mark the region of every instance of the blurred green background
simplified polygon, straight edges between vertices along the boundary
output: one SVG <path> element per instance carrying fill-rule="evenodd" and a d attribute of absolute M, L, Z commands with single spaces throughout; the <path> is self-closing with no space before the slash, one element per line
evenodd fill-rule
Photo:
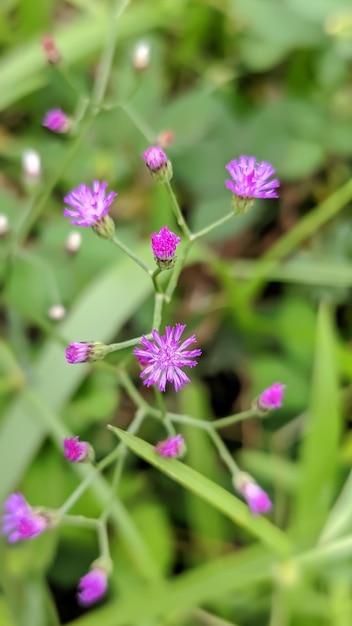
<path fill-rule="evenodd" d="M 58 508 L 82 478 L 64 460 L 60 449 L 61 423 L 91 442 L 101 460 L 117 443 L 104 427 L 108 422 L 125 429 L 133 416 L 134 404 L 118 384 L 112 367 L 66 365 L 63 351 L 68 342 L 82 340 L 123 341 L 150 331 L 153 303 L 151 285 L 137 266 L 87 229 L 81 229 L 82 245 L 76 256 L 65 252 L 66 237 L 75 229 L 62 217 L 63 195 L 81 183 L 105 179 L 119 195 L 112 209 L 119 237 L 152 266 L 148 235 L 165 224 L 178 231 L 166 189 L 153 183 L 139 154 L 151 144 L 162 143 L 174 167 L 173 186 L 191 229 L 199 230 L 229 212 L 231 195 L 224 186 L 226 162 L 248 153 L 272 163 L 281 182 L 280 201 L 257 201 L 252 211 L 211 232 L 193 248 L 172 304 L 165 309 L 163 324 L 187 323 L 189 332 L 195 332 L 204 353 L 190 385 L 177 395 L 167 394 L 169 408 L 209 421 L 247 408 L 258 393 L 277 380 L 287 385 L 284 407 L 264 421 L 252 420 L 221 432 L 242 468 L 252 474 L 274 499 L 273 522 L 293 541 L 293 554 L 312 549 L 318 557 L 282 560 L 216 509 L 133 455 L 128 456 L 119 494 L 137 535 L 132 540 L 118 513 L 111 524 L 111 548 L 115 565 L 105 606 L 90 612 L 76 624 L 131 625 L 350 626 L 352 622 L 351 555 L 352 500 L 351 485 L 352 438 L 349 430 L 352 370 L 350 347 L 352 323 L 351 285 L 352 27 L 351 0 L 134 0 L 120 3 L 121 14 L 115 23 L 111 18 L 114 6 L 105 0 L 0 0 L 0 214 L 7 216 L 11 232 L 0 239 L 1 318 L 0 363 L 0 499 L 20 488 L 32 504 Z M 20 546 L 0 548 L 0 626 L 51 626 L 73 622 L 83 611 L 76 606 L 75 585 L 97 555 L 95 537 L 88 532 L 65 527 Z M 231 480 L 204 432 L 183 428 L 189 450 L 184 462 L 232 492 Z M 78 501 L 74 513 L 98 516 L 111 477 L 110 472 Z M 54 135 L 40 125 L 46 111 L 59 106 L 76 122 L 71 136 Z M 117 43 L 104 95 L 87 126 L 84 116 L 101 80 L 109 38 Z M 39 152 L 42 166 L 40 181 L 29 181 L 23 174 L 22 155 L 28 148 Z M 62 55 L 61 67 L 47 66 L 40 40 L 50 33 Z M 133 66 L 134 49 L 141 41 L 150 46 L 150 66 L 139 72 Z M 124 361 L 137 386 L 139 372 L 128 350 L 108 359 L 112 366 Z M 140 435 L 152 443 L 163 437 L 163 430 L 148 420 Z M 52 319 L 51 306 L 65 306 L 64 320 Z M 319 546 L 334 545 L 319 557 Z"/>

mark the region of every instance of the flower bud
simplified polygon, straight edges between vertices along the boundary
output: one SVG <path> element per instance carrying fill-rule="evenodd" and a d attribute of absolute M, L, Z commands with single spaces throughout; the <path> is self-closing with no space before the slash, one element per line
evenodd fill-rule
<path fill-rule="evenodd" d="M 145 162 L 150 173 L 152 177 L 159 182 L 165 183 L 170 181 L 172 177 L 172 165 L 165 154 L 160 146 L 150 146 L 143 154 L 142 152 L 142 157 Z"/>
<path fill-rule="evenodd" d="M 42 39 L 42 45 L 46 60 L 47 64 L 54 65 L 58 64 L 61 60 L 61 55 L 57 47 L 54 39 L 50 36 L 44 36 Z"/>
<path fill-rule="evenodd" d="M 22 159 L 22 167 L 25 180 L 29 183 L 32 182 L 39 182 L 41 175 L 41 162 L 40 155 L 35 150 L 29 149 L 23 152 Z"/>
<path fill-rule="evenodd" d="M 163 457 L 168 458 L 180 458 L 185 455 L 186 449 L 185 442 L 181 434 L 175 435 L 177 436 L 167 438 L 167 439 L 159 442 L 155 445 L 155 449 L 158 454 Z"/>
<path fill-rule="evenodd" d="M 150 45 L 145 42 L 139 42 L 135 47 L 133 55 L 133 65 L 134 69 L 138 71 L 142 71 L 146 69 L 149 65 L 150 59 Z"/>
<path fill-rule="evenodd" d="M 8 218 L 6 215 L 2 214 L 0 214 L 0 237 L 3 237 L 7 235 L 10 231 L 9 223 Z"/>
<path fill-rule="evenodd" d="M 181 242 L 180 238 L 177 236 L 165 226 L 157 233 L 153 233 L 151 236 L 151 245 L 155 260 L 159 268 L 163 270 L 171 269 L 174 265 L 176 260 L 176 256 L 175 254 L 177 245 Z"/>
<path fill-rule="evenodd" d="M 60 304 L 56 305 L 54 305 L 49 309 L 48 314 L 49 318 L 53 320 L 54 321 L 58 321 L 62 320 L 65 316 L 66 315 L 66 311 L 65 307 Z"/>
<path fill-rule="evenodd" d="M 79 250 L 81 246 L 82 240 L 81 234 L 80 233 L 76 231 L 72 231 L 67 237 L 64 246 L 67 253 L 71 255 L 75 255 Z"/>
<path fill-rule="evenodd" d="M 69 345 L 66 349 L 66 359 L 68 363 L 72 364 L 77 363 L 88 362 L 92 362 L 103 359 L 107 355 L 109 351 L 108 346 L 100 342 L 74 342 Z"/>
<path fill-rule="evenodd" d="M 71 122 L 69 117 L 59 108 L 48 110 L 45 115 L 42 122 L 43 126 L 47 128 L 53 132 L 63 134 L 68 132 L 71 126 Z"/>
<path fill-rule="evenodd" d="M 73 463 L 92 462 L 95 458 L 95 454 L 94 450 L 88 442 L 83 441 L 79 441 L 79 437 L 77 436 L 71 438 L 66 438 L 63 440 L 64 450 L 64 455 L 67 460 Z"/>
<path fill-rule="evenodd" d="M 269 497 L 254 480 L 251 476 L 243 472 L 239 472 L 236 476 L 233 477 L 233 483 L 235 488 L 245 499 L 253 515 L 257 515 L 261 513 L 266 513 L 270 511 L 273 506 Z"/>
<path fill-rule="evenodd" d="M 252 406 L 259 413 L 264 415 L 270 411 L 281 408 L 284 395 L 285 385 L 278 382 L 274 382 L 270 387 L 265 389 L 260 395 L 259 397 L 255 399 Z"/>

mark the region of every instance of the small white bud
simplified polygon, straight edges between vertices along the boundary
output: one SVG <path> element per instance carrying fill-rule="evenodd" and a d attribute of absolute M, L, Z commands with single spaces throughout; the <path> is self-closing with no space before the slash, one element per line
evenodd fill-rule
<path fill-rule="evenodd" d="M 133 55 L 133 66 L 135 70 L 140 71 L 145 69 L 148 67 L 150 60 L 150 45 L 145 42 L 139 42 L 135 47 Z"/>
<path fill-rule="evenodd" d="M 65 250 L 70 254 L 76 254 L 79 250 L 81 246 L 82 241 L 82 237 L 80 233 L 77 231 L 73 231 L 69 233 L 65 242 Z"/>
<path fill-rule="evenodd" d="M 49 318 L 55 321 L 59 321 L 63 319 L 65 317 L 66 313 L 66 308 L 59 304 L 58 305 L 54 305 L 49 309 L 48 314 Z"/>
<path fill-rule="evenodd" d="M 9 233 L 10 230 L 9 223 L 7 216 L 3 214 L 0 214 L 0 235 L 1 237 L 4 236 Z"/>
<path fill-rule="evenodd" d="M 40 178 L 41 172 L 41 162 L 40 155 L 35 150 L 29 149 L 23 152 L 22 158 L 22 162 L 23 172 L 26 178 L 30 180 L 36 180 Z"/>

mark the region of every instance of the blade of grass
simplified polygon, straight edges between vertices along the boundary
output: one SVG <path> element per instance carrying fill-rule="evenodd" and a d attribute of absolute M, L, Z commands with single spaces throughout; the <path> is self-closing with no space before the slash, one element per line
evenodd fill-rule
<path fill-rule="evenodd" d="M 335 485 L 335 476 L 338 460 L 338 446 L 340 430 L 338 385 L 338 378 L 335 360 L 335 344 L 332 311 L 328 304 L 321 303 L 317 319 L 315 358 L 312 385 L 310 414 L 301 450 L 300 473 L 300 487 L 297 492 L 293 523 L 294 532 L 307 541 L 315 539 L 323 524 L 330 507 Z"/>
<path fill-rule="evenodd" d="M 277 553 L 286 556 L 290 551 L 291 546 L 289 541 L 283 533 L 266 519 L 262 517 L 253 517 L 249 511 L 248 507 L 231 493 L 188 466 L 174 459 L 166 459 L 159 456 L 150 444 L 117 428 L 110 426 L 108 427 L 118 438 L 124 442 L 129 449 L 162 472 L 210 504 L 258 539 Z"/>

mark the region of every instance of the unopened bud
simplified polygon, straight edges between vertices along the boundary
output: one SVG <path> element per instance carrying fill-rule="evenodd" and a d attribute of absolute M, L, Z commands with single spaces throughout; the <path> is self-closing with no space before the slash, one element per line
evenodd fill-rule
<path fill-rule="evenodd" d="M 57 47 L 54 39 L 50 36 L 44 36 L 42 39 L 42 45 L 45 56 L 46 62 L 51 65 L 58 64 L 61 60 L 61 55 Z"/>
<path fill-rule="evenodd" d="M 171 146 L 174 143 L 176 135 L 174 131 L 170 130 L 163 130 L 158 134 L 157 139 L 158 144 L 163 148 L 167 148 Z"/>
<path fill-rule="evenodd" d="M 29 149 L 23 152 L 22 159 L 22 164 L 23 172 L 26 182 L 38 182 L 40 178 L 41 174 L 41 162 L 40 155 L 35 150 Z"/>
<path fill-rule="evenodd" d="M 133 66 L 135 70 L 140 71 L 144 70 L 148 67 L 150 60 L 150 46 L 145 42 L 141 42 L 136 45 L 134 50 L 133 57 Z"/>
<path fill-rule="evenodd" d="M 2 237 L 6 236 L 9 232 L 10 231 L 9 222 L 7 216 L 3 214 L 0 214 L 0 237 Z"/>
<path fill-rule="evenodd" d="M 76 254 L 79 250 L 81 246 L 82 240 L 81 234 L 80 233 L 76 231 L 72 231 L 67 237 L 64 246 L 65 249 L 68 254 L 72 255 Z"/>
<path fill-rule="evenodd" d="M 166 183 L 170 181 L 172 177 L 172 164 L 168 159 L 166 155 L 160 146 L 151 146 L 141 155 L 152 177 L 159 182 Z"/>
<path fill-rule="evenodd" d="M 49 309 L 48 314 L 49 318 L 53 320 L 54 321 L 58 321 L 62 320 L 65 316 L 66 315 L 66 311 L 65 307 L 59 304 L 58 305 L 54 305 Z"/>

